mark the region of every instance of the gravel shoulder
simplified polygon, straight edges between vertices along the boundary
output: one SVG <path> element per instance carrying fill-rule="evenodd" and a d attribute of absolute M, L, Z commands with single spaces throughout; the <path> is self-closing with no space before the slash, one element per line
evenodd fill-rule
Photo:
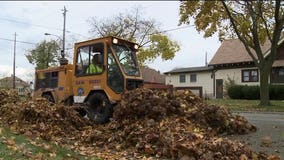
<path fill-rule="evenodd" d="M 229 139 L 238 140 L 250 146 L 254 151 L 261 152 L 265 152 L 269 154 L 274 154 L 279 155 L 281 159 L 284 159 L 284 114 L 283 112 L 275 113 L 264 113 L 244 112 L 233 113 L 238 114 L 245 117 L 250 123 L 255 125 L 257 127 L 257 131 L 254 133 L 252 133 L 244 135 L 233 135 L 227 136 Z"/>

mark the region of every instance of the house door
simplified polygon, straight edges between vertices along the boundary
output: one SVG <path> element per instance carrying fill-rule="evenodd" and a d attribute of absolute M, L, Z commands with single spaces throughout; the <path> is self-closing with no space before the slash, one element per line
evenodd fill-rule
<path fill-rule="evenodd" d="M 223 79 L 216 79 L 216 98 L 218 99 L 222 99 L 223 97 Z"/>

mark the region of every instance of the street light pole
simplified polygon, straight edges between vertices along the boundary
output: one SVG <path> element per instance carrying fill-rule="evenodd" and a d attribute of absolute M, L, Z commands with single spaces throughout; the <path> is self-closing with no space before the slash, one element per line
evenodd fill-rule
<path fill-rule="evenodd" d="M 48 33 L 44 33 L 44 35 L 51 35 L 55 36 L 62 41 L 62 38 L 59 36 L 54 34 Z"/>
<path fill-rule="evenodd" d="M 64 65 L 68 64 L 68 61 L 65 57 L 65 33 L 66 19 L 66 13 L 67 11 L 64 5 L 63 14 L 63 19 L 64 17 L 63 26 L 63 31 L 62 46 L 61 56 L 62 56 L 60 59 L 60 65 Z"/>
<path fill-rule="evenodd" d="M 63 51 L 62 55 L 63 53 L 62 58 L 66 57 L 65 56 L 65 34 L 66 20 L 66 14 L 67 10 L 66 9 L 64 5 L 63 14 L 63 19 L 64 17 L 63 26 L 63 39 L 62 37 L 63 41 L 62 46 L 63 44 L 62 49 L 62 53 Z"/>
<path fill-rule="evenodd" d="M 44 33 L 44 35 L 53 35 L 57 37 L 62 40 L 62 48 L 61 53 L 61 57 L 59 61 L 60 65 L 64 65 L 68 64 L 68 61 L 65 57 L 65 39 L 66 23 L 66 13 L 67 11 L 65 5 L 63 11 L 62 9 L 63 13 L 63 19 L 64 17 L 63 24 L 63 34 L 62 39 L 58 36 L 50 33 Z"/>
<path fill-rule="evenodd" d="M 16 53 L 16 37 L 17 35 L 15 31 L 14 38 L 14 52 L 13 65 L 13 89 L 15 89 L 15 67 Z"/>

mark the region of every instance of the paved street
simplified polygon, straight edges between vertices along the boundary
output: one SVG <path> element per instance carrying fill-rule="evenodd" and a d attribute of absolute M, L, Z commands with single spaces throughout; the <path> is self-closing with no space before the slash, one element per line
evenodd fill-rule
<path fill-rule="evenodd" d="M 281 159 L 284 159 L 284 113 L 235 113 L 241 115 L 247 118 L 249 122 L 253 124 L 258 128 L 257 132 L 248 134 L 246 135 L 241 135 L 227 136 L 230 138 L 239 140 L 249 145 L 255 151 L 264 151 L 270 154 L 275 154 L 280 155 Z"/>

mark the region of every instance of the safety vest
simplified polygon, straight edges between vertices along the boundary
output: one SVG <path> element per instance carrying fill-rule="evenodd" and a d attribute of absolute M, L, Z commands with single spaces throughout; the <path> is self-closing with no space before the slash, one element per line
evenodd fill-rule
<path fill-rule="evenodd" d="M 99 67 L 99 66 L 92 64 L 91 63 L 87 69 L 86 73 L 88 74 L 101 73 L 102 72 L 102 68 Z"/>

